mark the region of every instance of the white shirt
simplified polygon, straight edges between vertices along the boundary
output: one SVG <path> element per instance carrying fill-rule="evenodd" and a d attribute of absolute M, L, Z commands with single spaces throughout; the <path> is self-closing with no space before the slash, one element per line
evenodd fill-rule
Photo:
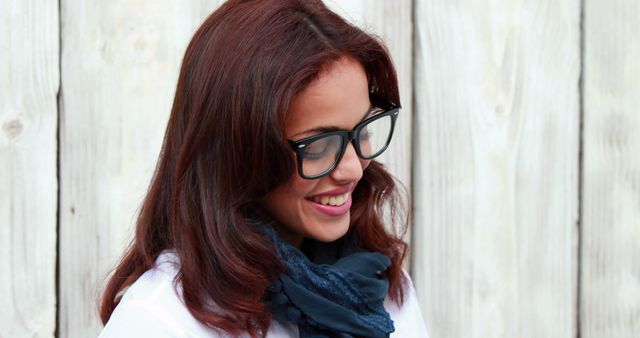
<path fill-rule="evenodd" d="M 173 282 L 179 268 L 178 258 L 172 251 L 166 250 L 157 258 L 155 267 L 147 271 L 136 280 L 126 291 L 98 338 L 155 337 L 163 338 L 172 337 L 231 337 L 223 332 L 209 328 L 192 316 L 182 301 L 182 295 L 181 286 L 174 287 Z M 390 337 L 403 338 L 427 338 L 428 335 L 416 297 L 412 281 L 401 309 L 387 297 L 384 302 L 384 306 L 394 323 L 395 330 Z M 298 337 L 298 329 L 296 324 L 292 323 L 283 324 L 273 319 L 266 338 L 283 338 Z M 240 337 L 250 337 L 247 333 Z M 403 269 L 403 273 L 409 277 Z"/>

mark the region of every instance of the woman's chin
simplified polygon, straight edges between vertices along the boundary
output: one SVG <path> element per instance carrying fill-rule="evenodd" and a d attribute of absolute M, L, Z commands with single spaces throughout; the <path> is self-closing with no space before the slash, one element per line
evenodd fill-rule
<path fill-rule="evenodd" d="M 321 242 L 332 242 L 344 236 L 348 232 L 350 219 L 348 214 L 346 219 L 333 222 L 323 222 L 319 224 L 316 224 L 318 230 L 322 231 L 314 231 L 310 233 L 308 237 Z"/>

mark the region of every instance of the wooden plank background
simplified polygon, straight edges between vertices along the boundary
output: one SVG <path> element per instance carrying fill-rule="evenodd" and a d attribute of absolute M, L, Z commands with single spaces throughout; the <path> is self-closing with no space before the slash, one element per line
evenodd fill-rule
<path fill-rule="evenodd" d="M 633 0 L 610 2 L 590 0 L 439 1 L 327 0 L 329 6 L 356 24 L 382 37 L 389 47 L 399 72 L 403 115 L 391 148 L 382 159 L 413 196 L 411 271 L 431 337 L 636 337 L 640 329 L 640 148 L 640 94 L 640 6 Z M 101 329 L 97 314 L 97 301 L 106 276 L 131 237 L 135 217 L 155 165 L 172 100 L 182 54 L 195 29 L 223 0 L 104 2 L 9 0 L 0 3 L 0 187 L 0 300 L 0 337 L 95 337 Z"/>
<path fill-rule="evenodd" d="M 413 260 L 415 280 L 433 337 L 576 337 L 577 245 L 579 143 L 580 3 L 576 0 L 532 1 L 418 2 L 415 14 L 420 20 L 415 29 L 416 66 L 415 73 L 416 124 L 414 173 L 415 195 L 414 249 L 418 258 Z"/>
<path fill-rule="evenodd" d="M 56 329 L 56 239 L 58 191 L 57 168 L 57 97 L 59 86 L 59 64 L 58 1 L 14 0 L 0 1 L 0 305 L 0 337 L 52 337 Z"/>
<path fill-rule="evenodd" d="M 580 325 L 583 338 L 640 337 L 640 34 L 640 2 L 633 0 L 616 1 L 614 7 L 610 2 L 586 0 L 584 6 L 584 111 L 583 190 L 581 258 L 581 308 Z"/>

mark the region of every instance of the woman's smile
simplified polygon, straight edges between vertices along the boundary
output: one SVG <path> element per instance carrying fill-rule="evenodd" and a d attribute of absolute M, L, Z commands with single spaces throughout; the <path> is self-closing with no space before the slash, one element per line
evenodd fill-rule
<path fill-rule="evenodd" d="M 351 193 L 353 189 L 353 184 L 347 187 L 335 189 L 308 197 L 306 199 L 318 212 L 332 217 L 341 216 L 350 211 L 350 209 L 352 204 Z"/>

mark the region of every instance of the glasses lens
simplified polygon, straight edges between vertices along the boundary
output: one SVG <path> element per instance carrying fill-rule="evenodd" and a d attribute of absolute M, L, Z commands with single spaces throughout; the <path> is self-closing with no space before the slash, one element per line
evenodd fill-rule
<path fill-rule="evenodd" d="M 330 169 L 336 162 L 340 148 L 341 148 L 342 138 L 340 135 L 330 135 L 316 140 L 305 147 L 302 164 L 303 172 L 305 176 L 314 176 L 319 175 Z"/>
<path fill-rule="evenodd" d="M 363 126 L 359 131 L 358 135 L 356 135 L 362 155 L 367 158 L 371 158 L 377 156 L 385 150 L 390 138 L 392 130 L 392 119 L 391 115 L 388 115 L 374 120 Z"/>

